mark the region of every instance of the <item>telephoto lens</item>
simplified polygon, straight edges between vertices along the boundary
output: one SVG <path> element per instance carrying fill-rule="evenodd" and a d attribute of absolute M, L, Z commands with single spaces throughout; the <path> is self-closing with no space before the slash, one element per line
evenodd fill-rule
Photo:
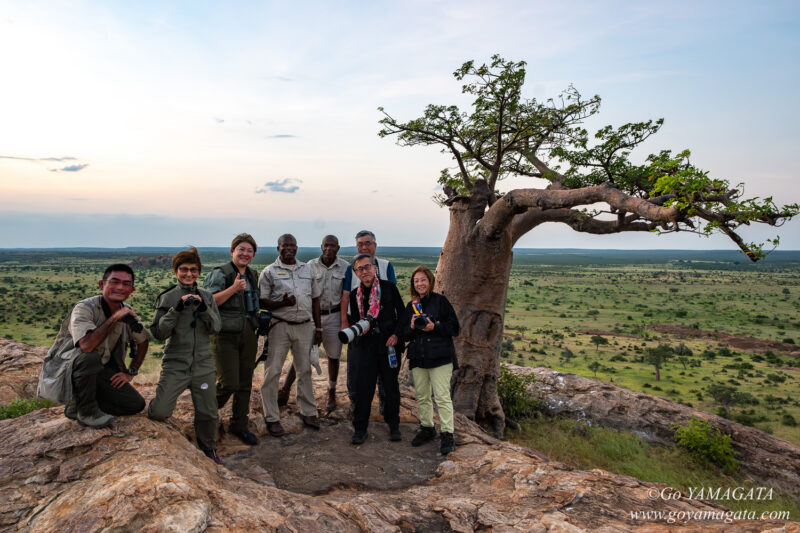
<path fill-rule="evenodd" d="M 338 332 L 338 339 L 344 344 L 348 344 L 363 333 L 371 323 L 370 318 L 363 318 L 353 325 Z"/>

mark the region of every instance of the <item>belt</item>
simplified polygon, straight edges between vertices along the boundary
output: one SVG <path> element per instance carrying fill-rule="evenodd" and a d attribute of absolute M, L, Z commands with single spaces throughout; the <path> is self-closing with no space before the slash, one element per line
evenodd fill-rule
<path fill-rule="evenodd" d="M 335 307 L 328 310 L 321 310 L 320 313 L 322 316 L 330 314 L 338 313 L 340 310 L 340 308 L 339 307 Z"/>
<path fill-rule="evenodd" d="M 294 321 L 290 321 L 279 317 L 273 316 L 272 319 L 277 321 L 284 322 L 291 325 L 299 325 L 308 323 L 312 320 L 311 319 L 307 319 L 303 321 L 296 322 Z"/>

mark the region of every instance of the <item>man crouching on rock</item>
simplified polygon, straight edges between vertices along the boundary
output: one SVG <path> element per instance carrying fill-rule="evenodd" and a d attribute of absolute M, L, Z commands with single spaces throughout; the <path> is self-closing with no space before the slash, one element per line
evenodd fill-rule
<path fill-rule="evenodd" d="M 114 419 L 113 415 L 131 415 L 144 410 L 145 400 L 130 383 L 138 371 L 148 349 L 149 335 L 132 308 L 123 303 L 134 290 L 134 272 L 127 264 L 113 264 L 106 269 L 99 284 L 102 294 L 78 302 L 64 321 L 46 360 L 40 381 L 40 396 L 48 381 L 52 386 L 55 378 L 48 375 L 49 370 L 63 365 L 67 359 L 60 356 L 70 349 L 74 356 L 71 360 L 71 373 L 67 364 L 61 385 L 68 398 L 64 414 L 84 426 L 99 428 L 109 425 Z M 134 359 L 128 368 L 125 364 L 125 355 L 129 343 L 136 346 Z"/>

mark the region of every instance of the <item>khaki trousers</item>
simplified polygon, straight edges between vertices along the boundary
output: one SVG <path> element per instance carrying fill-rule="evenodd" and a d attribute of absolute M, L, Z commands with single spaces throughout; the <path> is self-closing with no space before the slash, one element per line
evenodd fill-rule
<path fill-rule="evenodd" d="M 433 391 L 441 424 L 440 432 L 454 433 L 453 408 L 450 392 L 450 383 L 453 370 L 452 362 L 448 364 L 429 369 L 413 368 L 412 373 L 417 397 L 421 426 L 434 428 L 433 413 L 433 405 L 431 399 L 431 391 Z"/>
<path fill-rule="evenodd" d="M 297 376 L 297 403 L 301 414 L 307 416 L 317 416 L 317 410 L 313 390 L 310 361 L 310 350 L 313 343 L 315 328 L 312 321 L 302 324 L 291 324 L 281 321 L 277 321 L 270 330 L 268 354 L 265 364 L 265 375 L 261 388 L 262 404 L 265 416 L 266 422 L 277 422 L 281 419 L 277 399 L 281 371 L 288 352 L 291 348 L 293 361 Z"/>

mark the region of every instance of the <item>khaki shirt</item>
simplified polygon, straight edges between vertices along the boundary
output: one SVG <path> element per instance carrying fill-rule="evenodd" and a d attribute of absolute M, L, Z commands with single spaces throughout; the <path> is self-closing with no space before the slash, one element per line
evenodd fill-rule
<path fill-rule="evenodd" d="M 69 326 L 69 332 L 76 347 L 82 338 L 102 325 L 107 319 L 102 307 L 102 294 L 78 302 L 74 307 L 71 314 Z M 113 350 L 117 347 L 117 343 L 121 340 L 121 360 L 117 362 L 121 369 L 124 369 L 125 348 L 130 340 L 134 340 L 137 344 L 149 340 L 149 335 L 146 329 L 139 333 L 134 333 L 127 324 L 119 320 L 110 329 L 106 337 L 97 347 L 94 351 L 102 356 L 102 364 L 107 364 L 111 358 Z"/>
<path fill-rule="evenodd" d="M 312 299 L 320 297 L 322 290 L 322 284 L 315 276 L 310 266 L 306 263 L 298 261 L 293 265 L 283 264 L 279 257 L 274 263 L 264 268 L 259 277 L 259 284 L 260 298 L 275 301 L 281 301 L 285 293 L 296 298 L 296 305 L 272 309 L 273 316 L 293 322 L 302 322 L 312 319 Z"/>
<path fill-rule="evenodd" d="M 322 285 L 320 303 L 321 310 L 339 309 L 341 302 L 341 297 L 344 277 L 349 264 L 341 258 L 337 257 L 331 266 L 327 266 L 322 262 L 321 258 L 312 259 L 308 264 L 312 269 L 316 277 Z"/>

